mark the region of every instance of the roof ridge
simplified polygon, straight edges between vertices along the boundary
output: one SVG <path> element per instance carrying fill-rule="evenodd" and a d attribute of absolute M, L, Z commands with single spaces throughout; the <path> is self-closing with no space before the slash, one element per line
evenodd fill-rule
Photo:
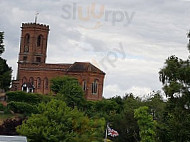
<path fill-rule="evenodd" d="M 94 65 L 92 63 L 88 62 L 76 62 L 70 66 L 67 70 L 67 72 L 71 71 L 72 72 L 90 72 L 99 73 L 106 74 L 104 72 Z"/>

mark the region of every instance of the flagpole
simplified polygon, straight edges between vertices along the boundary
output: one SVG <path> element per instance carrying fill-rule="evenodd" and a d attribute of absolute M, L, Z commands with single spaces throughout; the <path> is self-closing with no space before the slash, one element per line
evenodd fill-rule
<path fill-rule="evenodd" d="M 107 142 L 107 127 L 108 123 L 106 126 L 106 133 L 105 137 L 104 142 Z"/>

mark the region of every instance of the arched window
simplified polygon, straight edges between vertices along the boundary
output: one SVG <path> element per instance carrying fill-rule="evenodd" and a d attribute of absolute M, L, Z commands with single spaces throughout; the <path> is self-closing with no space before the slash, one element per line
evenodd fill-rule
<path fill-rule="evenodd" d="M 48 80 L 47 76 L 44 80 L 44 88 L 47 89 L 48 89 Z"/>
<path fill-rule="evenodd" d="M 97 94 L 98 90 L 98 81 L 96 80 L 95 79 L 93 83 L 92 84 L 92 88 L 91 86 L 92 90 L 92 94 Z"/>
<path fill-rule="evenodd" d="M 37 79 L 37 88 L 40 89 L 41 87 L 41 78 L 39 76 Z"/>
<path fill-rule="evenodd" d="M 30 40 L 30 36 L 31 35 L 27 34 L 25 36 L 25 45 L 29 45 Z"/>
<path fill-rule="evenodd" d="M 87 85 L 86 81 L 84 79 L 82 83 L 83 91 L 86 91 Z"/>
<path fill-rule="evenodd" d="M 34 80 L 33 77 L 31 77 L 30 76 L 29 81 L 32 85 L 34 84 Z"/>
<path fill-rule="evenodd" d="M 42 37 L 43 39 L 42 35 L 39 35 L 37 39 L 37 45 L 38 47 L 41 46 L 42 42 Z"/>
<path fill-rule="evenodd" d="M 25 77 L 23 77 L 22 81 L 23 85 L 25 83 L 27 83 L 27 78 Z"/>
<path fill-rule="evenodd" d="M 29 47 L 30 39 L 30 35 L 28 34 L 26 34 L 24 40 L 24 52 L 29 52 Z"/>

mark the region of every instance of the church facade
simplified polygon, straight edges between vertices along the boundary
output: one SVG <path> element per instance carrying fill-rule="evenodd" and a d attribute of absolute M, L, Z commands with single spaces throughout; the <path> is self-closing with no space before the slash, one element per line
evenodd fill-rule
<path fill-rule="evenodd" d="M 55 77 L 59 76 L 63 76 L 67 75 L 68 76 L 75 77 L 84 90 L 85 98 L 88 100 L 101 100 L 102 98 L 105 73 L 90 63 L 88 62 L 76 62 L 72 64 L 54 64 L 46 63 L 47 45 L 49 31 L 49 27 L 50 26 L 36 23 L 22 23 L 21 32 L 20 48 L 18 62 L 18 67 L 17 76 L 16 80 L 12 80 L 12 86 L 11 90 L 14 91 L 20 90 L 21 91 L 31 92 L 43 94 L 47 94 L 51 92 L 50 85 L 50 80 Z"/>

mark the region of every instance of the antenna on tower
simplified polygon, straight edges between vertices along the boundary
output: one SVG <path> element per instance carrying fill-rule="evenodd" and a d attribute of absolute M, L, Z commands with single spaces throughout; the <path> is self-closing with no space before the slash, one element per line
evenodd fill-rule
<path fill-rule="evenodd" d="M 37 23 L 37 17 L 39 14 L 39 12 L 36 12 L 35 17 L 35 23 Z"/>

